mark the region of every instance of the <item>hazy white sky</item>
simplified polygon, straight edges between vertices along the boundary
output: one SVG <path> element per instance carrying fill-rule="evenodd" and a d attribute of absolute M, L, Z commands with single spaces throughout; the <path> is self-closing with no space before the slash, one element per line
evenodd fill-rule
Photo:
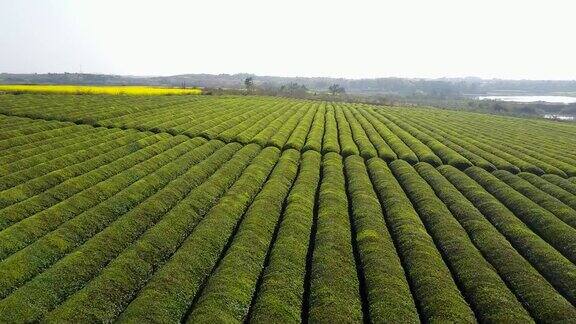
<path fill-rule="evenodd" d="M 190 73 L 234 73 L 245 72 L 263 75 L 298 76 L 323 76 L 361 78 L 397 76 L 402 77 L 443 77 L 476 76 L 487 78 L 576 79 L 576 1 L 544 0 L 525 1 L 507 0 L 487 0 L 320 1 L 316 0 L 264 1 L 225 1 L 221 0 L 185 1 L 134 1 L 0 0 L 0 72 L 75 72 L 144 75 L 166 75 Z"/>

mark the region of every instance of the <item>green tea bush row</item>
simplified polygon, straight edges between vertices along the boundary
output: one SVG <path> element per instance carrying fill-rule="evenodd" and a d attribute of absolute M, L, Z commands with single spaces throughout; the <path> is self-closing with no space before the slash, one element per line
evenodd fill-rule
<path fill-rule="evenodd" d="M 0 156 L 0 163 L 3 165 L 25 159 L 48 152 L 52 152 L 55 150 L 68 147 L 74 145 L 82 145 L 82 143 L 87 141 L 92 140 L 96 137 L 102 136 L 105 134 L 111 134 L 118 130 L 102 128 L 97 128 L 86 126 L 77 126 L 80 128 L 80 132 L 71 133 L 44 143 L 39 143 L 33 147 L 27 148 L 21 148 L 13 154 L 8 154 Z"/>
<path fill-rule="evenodd" d="M 547 181 L 569 192 L 574 195 L 576 195 L 576 185 L 573 181 L 567 180 L 559 176 L 552 174 L 548 174 L 540 176 Z"/>
<path fill-rule="evenodd" d="M 88 193 L 94 194 L 94 191 L 89 191 L 80 193 L 73 196 L 72 198 L 55 205 L 21 221 L 7 228 L 0 232 L 0 254 L 1 258 L 25 246 L 30 242 L 40 237 L 54 229 L 64 222 L 75 217 L 78 213 L 82 212 L 100 202 L 94 195 L 85 195 Z M 150 169 L 154 170 L 168 163 L 173 159 L 180 158 L 193 147 L 196 143 L 188 143 L 184 142 L 154 157 L 142 164 L 129 169 L 131 172 L 125 175 L 121 174 L 115 182 L 108 181 L 100 187 L 117 192 L 124 189 L 125 186 L 118 187 L 122 184 L 132 184 L 140 180 L 136 175 L 147 175 Z M 145 183 L 141 180 L 139 184 Z"/>
<path fill-rule="evenodd" d="M 466 159 L 473 165 L 480 167 L 488 171 L 492 171 L 496 169 L 495 165 L 473 151 L 478 151 L 478 148 L 469 145 L 461 141 L 457 144 L 457 140 L 453 138 L 439 129 L 435 129 L 432 131 L 428 128 L 427 128 L 417 120 L 411 120 L 411 126 L 424 133 L 432 137 L 449 148 L 458 153 Z M 499 159 L 505 163 L 508 163 L 501 159 Z"/>
<path fill-rule="evenodd" d="M 377 159 L 370 159 L 367 164 L 370 176 L 380 200 L 385 213 L 385 219 L 406 273 L 422 321 L 445 321 L 475 323 L 475 315 L 461 294 L 453 278 L 449 269 L 444 262 L 441 255 L 408 198 L 400 185 L 384 161 Z"/>
<path fill-rule="evenodd" d="M 434 153 L 431 149 L 409 133 L 394 123 L 389 120 L 381 114 L 374 110 L 372 113 L 373 118 L 377 119 L 384 124 L 409 147 L 417 156 L 419 161 L 427 162 L 435 166 L 442 165 L 442 160 L 437 156 Z"/>
<path fill-rule="evenodd" d="M 23 245 L 27 243 L 22 237 L 20 242 L 14 242 L 12 249 L 22 248 L 20 251 L 7 257 L 0 267 L 5 274 L 1 285 L 0 295 L 4 296 L 8 291 L 7 289 L 13 289 L 29 279 L 39 271 L 45 268 L 62 257 L 72 249 L 80 245 L 100 231 L 104 230 L 124 213 L 126 217 L 137 217 L 144 211 L 149 214 L 164 208 L 180 196 L 172 189 L 179 182 L 171 183 L 159 192 L 156 192 L 164 183 L 156 178 L 163 173 L 170 172 L 170 168 L 175 169 L 169 163 L 143 178 L 143 181 L 134 183 L 113 197 L 65 222 L 60 221 L 62 225 L 27 246 Z M 204 157 L 216 148 L 208 144 L 195 151 L 195 156 Z M 190 162 L 179 159 L 175 160 L 182 164 L 185 171 L 187 165 L 195 162 L 189 157 Z M 194 171 L 202 168 L 202 164 L 188 172 L 194 175 Z M 157 197 L 171 195 L 160 203 Z M 150 189 L 145 192 L 139 192 L 138 189 Z M 185 191 L 188 186 L 179 186 Z M 157 215 L 149 215 L 151 220 Z M 26 265 L 18 268 L 18 264 Z M 185 175 L 182 179 L 189 178 Z M 165 181 L 170 181 L 170 177 Z"/>
<path fill-rule="evenodd" d="M 112 162 L 126 155 L 136 151 L 154 142 L 154 139 L 134 142 L 137 138 L 123 138 L 118 141 L 113 141 L 101 144 L 81 151 L 77 154 L 72 153 L 56 160 L 53 163 L 41 164 L 25 170 L 0 178 L 0 188 L 8 188 L 0 192 L 0 209 L 34 196 L 68 179 L 75 177 Z"/>
<path fill-rule="evenodd" d="M 284 125 L 289 118 L 297 113 L 299 109 L 298 105 L 294 106 L 280 105 L 277 111 L 259 120 L 253 125 L 236 136 L 234 140 L 241 142 L 253 142 L 263 146 L 267 146 L 271 136 L 278 132 L 280 128 Z"/>
<path fill-rule="evenodd" d="M 78 201 L 78 205 L 84 205 L 88 203 L 95 203 L 106 198 L 106 192 L 113 188 L 122 189 L 121 180 L 115 177 L 124 171 L 184 141 L 183 137 L 176 138 L 169 140 L 164 140 L 157 135 L 153 135 L 137 142 L 144 144 L 150 140 L 150 145 L 146 146 L 139 150 L 125 156 L 117 160 L 74 178 L 65 181 L 37 195 L 0 210 L 0 230 L 4 229 L 10 225 L 53 206 L 84 190 L 90 189 L 82 194 L 86 197 L 82 204 Z M 102 187 L 108 182 L 113 181 L 112 178 L 117 181 L 114 186 Z"/>
<path fill-rule="evenodd" d="M 357 145 L 359 153 L 362 157 L 366 158 L 370 158 L 378 156 L 378 153 L 368 137 L 362 126 L 356 118 L 345 107 L 339 106 L 338 111 L 341 119 L 347 120 L 351 130 L 353 138 Z"/>
<path fill-rule="evenodd" d="M 574 316 L 575 311 L 571 304 L 555 290 L 537 270 L 530 264 L 484 216 L 471 202 L 434 168 L 426 164 L 418 164 L 415 168 L 434 190 L 436 195 L 441 199 L 468 234 L 471 240 L 485 258 L 494 268 L 532 317 L 538 321 L 564 321 Z M 527 313 L 511 300 L 506 304 L 509 308 L 508 314 L 496 313 L 496 319 L 485 312 L 486 321 L 525 322 L 532 322 Z M 449 173 L 453 179 L 468 179 L 465 174 L 451 166 L 440 167 L 445 173 Z"/>
<path fill-rule="evenodd" d="M 459 152 L 463 155 L 467 157 L 470 161 L 474 161 L 473 164 L 489 171 L 493 171 L 492 165 L 497 169 L 507 170 L 513 173 L 521 172 L 519 168 L 501 157 L 484 150 L 476 145 L 468 138 L 464 135 L 446 128 L 440 128 L 429 118 L 425 119 L 418 119 L 419 124 L 430 136 L 441 136 L 454 144 L 452 145 L 457 145 L 468 152 L 468 155 L 464 155 L 464 152 Z M 478 159 L 475 158 L 476 155 Z"/>
<path fill-rule="evenodd" d="M 209 278 L 186 321 L 190 323 L 222 321 L 244 321 L 247 317 L 250 305 L 257 287 L 257 281 L 264 266 L 267 253 L 272 242 L 274 232 L 281 215 L 284 202 L 289 192 L 298 170 L 300 154 L 294 150 L 284 151 L 270 177 L 247 211 L 229 248 Z"/>
<path fill-rule="evenodd" d="M 338 137 L 340 141 L 341 149 L 341 154 L 345 156 L 354 155 L 360 154 L 359 149 L 355 142 L 353 137 L 351 128 L 345 116 L 342 111 L 341 107 L 333 106 L 335 118 L 337 122 L 338 132 Z"/>
<path fill-rule="evenodd" d="M 338 127 L 335 115 L 333 106 L 329 105 L 326 110 L 324 130 L 324 135 L 323 139 L 321 152 L 324 154 L 330 152 L 341 153 L 341 148 L 338 133 Z"/>
<path fill-rule="evenodd" d="M 300 109 L 299 113 L 292 116 L 277 133 L 272 136 L 270 140 L 270 144 L 279 148 L 292 148 L 299 151 L 303 149 L 317 110 L 316 105 L 310 106 L 305 109 Z"/>
<path fill-rule="evenodd" d="M 310 127 L 310 130 L 307 134 L 305 145 L 303 147 L 304 151 L 308 150 L 312 150 L 316 151 L 321 152 L 322 148 L 323 141 L 326 131 L 325 125 L 326 119 L 326 104 L 321 104 L 318 108 L 314 116 L 313 122 Z M 293 147 L 288 145 L 287 147 Z M 333 132 L 333 129 L 330 130 Z"/>
<path fill-rule="evenodd" d="M 427 230 L 434 240 L 445 261 L 450 268 L 456 282 L 473 309 L 480 322 L 504 322 L 512 320 L 530 320 L 530 317 L 489 262 L 485 260 L 483 256 L 470 239 L 461 224 L 456 220 L 443 202 L 436 196 L 434 191 L 409 163 L 399 160 L 391 163 L 390 168 L 412 202 Z M 420 162 L 415 168 L 432 167 L 424 162 Z"/>
<path fill-rule="evenodd" d="M 145 138 L 148 134 L 127 133 L 109 136 L 105 136 L 81 145 L 70 147 L 55 153 L 49 152 L 20 160 L 6 165 L 7 173 L 0 177 L 0 190 L 4 190 L 9 189 L 29 180 L 34 180 L 48 173 L 69 168 L 76 164 L 80 164 L 92 160 L 98 156 L 110 154 L 115 150 L 123 146 L 130 145 L 139 139 Z M 137 148 L 137 144 L 132 146 Z"/>
<path fill-rule="evenodd" d="M 308 318 L 309 322 L 362 322 L 363 317 L 359 291 L 359 283 L 352 246 L 350 218 L 348 212 L 348 202 L 343 171 L 342 157 L 335 153 L 329 153 L 323 156 L 322 167 L 322 181 L 320 186 L 318 207 L 317 224 L 314 249 L 312 255 L 312 264 L 310 278 L 310 290 Z"/>
<path fill-rule="evenodd" d="M 393 241 L 384 221 L 383 212 L 369 177 L 363 159 L 358 156 L 351 156 L 345 159 L 345 165 L 348 193 L 350 198 L 355 239 L 358 251 L 360 264 L 364 278 L 370 321 L 377 323 L 419 323 L 420 319 L 401 263 L 396 251 Z"/>
<path fill-rule="evenodd" d="M 3 150 L 38 142 L 44 140 L 51 138 L 62 136 L 67 134 L 76 127 L 74 124 L 68 123 L 59 123 L 57 128 L 43 131 L 35 133 L 28 135 L 11 138 L 3 140 L 0 140 L 0 150 Z"/>
<path fill-rule="evenodd" d="M 422 132 L 415 127 L 396 118 L 387 115 L 388 119 L 404 130 L 409 133 L 432 150 L 446 164 L 452 165 L 463 170 L 473 165 L 464 157 L 457 152 L 453 150 L 434 138 L 423 132 Z"/>
<path fill-rule="evenodd" d="M 492 173 L 492 174 L 515 190 L 539 205 L 554 215 L 567 224 L 576 229 L 576 211 L 550 195 L 535 187 L 529 182 L 504 170 L 500 170 Z"/>
<path fill-rule="evenodd" d="M 368 121 L 372 124 L 375 129 L 399 158 L 407 161 L 412 164 L 416 163 L 418 162 L 418 158 L 414 152 L 395 134 L 387 127 L 382 123 L 373 117 L 367 108 L 362 107 L 357 109 L 365 118 Z"/>
<path fill-rule="evenodd" d="M 466 169 L 466 174 L 477 182 L 498 199 L 519 218 L 541 237 L 548 242 L 571 261 L 576 263 L 576 230 L 560 220 L 551 213 L 518 192 L 511 187 L 483 169 L 475 168 Z"/>
<path fill-rule="evenodd" d="M 42 316 L 55 308 L 68 297 L 84 285 L 98 273 L 100 269 L 116 257 L 163 217 L 179 200 L 180 195 L 175 192 L 181 191 L 181 182 L 174 182 L 165 186 L 170 179 L 176 179 L 180 172 L 182 161 L 175 160 L 157 171 L 139 186 L 132 186 L 135 192 L 126 192 L 132 199 L 135 194 L 146 195 L 151 198 L 136 206 L 129 206 L 118 219 L 91 238 L 72 253 L 67 255 L 56 264 L 40 274 L 0 302 L 1 315 L 0 320 L 17 321 L 30 321 L 37 320 Z M 216 172 L 220 166 L 216 163 L 202 163 L 208 160 L 204 160 L 187 170 L 193 174 L 187 178 L 190 187 L 197 187 Z M 257 152 L 259 148 L 245 147 L 226 163 L 240 169 L 239 174 Z M 217 191 L 222 192 L 226 190 L 227 183 L 233 183 L 235 179 L 216 179 L 219 185 Z M 14 309 L 13 304 L 29 306 L 22 309 Z M 155 188 L 156 181 L 166 181 L 164 183 Z M 92 217 L 83 221 L 93 222 Z M 128 199 L 124 199 L 119 203 L 126 203 Z M 27 297 L 34 295 L 33 300 Z M 203 156 L 197 158 L 202 161 Z"/>
<path fill-rule="evenodd" d="M 573 305 L 576 301 L 576 266 L 528 227 L 524 222 L 519 219 L 497 199 L 471 178 L 450 168 L 443 166 L 438 169 L 442 175 L 448 179 L 506 238 L 519 253 L 527 260 Z M 479 173 L 481 169 L 474 170 Z"/>
<path fill-rule="evenodd" d="M 260 287 L 252 308 L 250 322 L 257 323 L 297 323 L 301 321 L 302 309 L 308 305 L 303 305 L 304 301 L 307 256 L 313 223 L 316 193 L 320 178 L 320 170 L 321 156 L 318 152 L 310 150 L 302 154 L 298 175 L 292 189 L 287 197 L 286 204 L 279 230 L 271 251 L 269 265 L 265 268 Z"/>
<path fill-rule="evenodd" d="M 173 181 L 174 189 L 181 190 L 182 194 L 175 198 L 167 196 L 166 198 L 176 200 L 180 199 L 160 220 L 157 224 L 149 229 L 133 244 L 121 253 L 95 278 L 88 283 L 84 288 L 73 295 L 47 316 L 48 321 L 64 322 L 93 321 L 112 321 L 125 307 L 134 295 L 150 277 L 158 267 L 174 253 L 210 208 L 218 202 L 219 198 L 241 175 L 247 165 L 246 159 L 241 162 L 237 157 L 233 162 L 226 162 L 241 146 L 237 143 L 227 145 L 206 159 L 206 164 L 222 166 L 202 184 L 192 171 Z M 109 287 L 117 287 L 112 295 Z M 200 170 L 203 161 L 195 168 Z M 131 278 L 128 282 L 124 279 Z"/>
<path fill-rule="evenodd" d="M 357 108 L 346 108 L 345 111 L 351 114 L 358 121 L 368 137 L 370 141 L 376 150 L 379 157 L 387 161 L 391 161 L 396 159 L 397 157 L 396 153 L 392 149 L 380 135 L 371 123 L 359 112 Z"/>
<path fill-rule="evenodd" d="M 527 181 L 537 188 L 543 191 L 557 199 L 561 201 L 568 206 L 575 210 L 576 210 L 576 196 L 556 185 L 547 181 L 536 175 L 529 173 L 521 173 L 517 175 Z"/>
<path fill-rule="evenodd" d="M 305 124 L 300 128 L 305 130 L 300 134 L 294 136 L 298 137 L 295 142 L 297 142 L 295 149 L 299 151 L 301 150 L 304 144 L 315 110 L 310 107 L 311 106 L 305 107 L 302 106 L 284 122 L 278 127 L 277 131 L 272 132 L 267 143 L 278 148 L 283 149 L 301 122 Z"/>
<path fill-rule="evenodd" d="M 155 322 L 177 322 L 181 321 L 205 281 L 218 261 L 237 225 L 264 183 L 278 160 L 280 153 L 276 148 L 269 147 L 262 150 L 245 170 L 240 178 L 221 199 L 206 215 L 173 255 L 163 266 L 156 271 L 118 318 L 120 322 L 130 322 L 145 318 Z"/>

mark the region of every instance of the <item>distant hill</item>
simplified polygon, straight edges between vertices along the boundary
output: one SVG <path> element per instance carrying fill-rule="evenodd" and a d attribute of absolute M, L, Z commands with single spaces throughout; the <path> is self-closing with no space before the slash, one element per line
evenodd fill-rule
<path fill-rule="evenodd" d="M 470 78 L 451 78 L 429 79 L 401 78 L 353 79 L 316 77 L 292 77 L 260 76 L 249 74 L 188 74 L 169 76 L 130 76 L 95 74 L 65 73 L 31 74 L 13 74 L 1 73 L 0 78 L 0 83 L 7 84 L 25 84 L 29 83 L 40 84 L 133 85 L 184 86 L 190 87 L 229 88 L 233 89 L 242 88 L 244 79 L 249 76 L 253 76 L 255 85 L 262 88 L 274 88 L 291 83 L 297 83 L 304 86 L 313 91 L 326 91 L 331 84 L 338 84 L 344 87 L 348 93 L 375 95 L 414 96 L 425 96 L 451 98 L 474 95 L 497 94 L 559 94 L 576 95 L 576 81 L 528 80 L 511 80 Z"/>

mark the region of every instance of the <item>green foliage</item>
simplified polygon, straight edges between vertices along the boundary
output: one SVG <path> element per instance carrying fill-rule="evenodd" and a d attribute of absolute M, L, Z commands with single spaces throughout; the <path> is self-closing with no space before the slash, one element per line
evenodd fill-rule
<path fill-rule="evenodd" d="M 477 182 L 498 199 L 519 218 L 531 228 L 535 232 L 565 256 L 571 262 L 576 263 L 576 230 L 560 220 L 551 213 L 513 189 L 493 175 L 482 169 L 474 167 L 466 170 L 466 174 Z"/>
<path fill-rule="evenodd" d="M 348 213 L 348 203 L 343 172 L 342 157 L 335 153 L 329 153 L 323 156 L 322 167 L 322 179 L 319 194 L 316 237 L 312 258 L 309 316 L 308 320 L 312 322 L 362 322 L 362 314 L 359 290 L 359 286 L 352 246 L 350 220 Z"/>
<path fill-rule="evenodd" d="M 576 229 L 576 210 L 575 210 L 564 204 L 559 200 L 551 196 L 534 186 L 529 182 L 504 170 L 500 170 L 492 173 L 495 176 L 523 195 L 553 214 L 561 220 Z"/>
<path fill-rule="evenodd" d="M 525 258 L 573 305 L 576 301 L 576 266 L 528 227 L 523 221 L 519 219 L 496 198 L 480 185 L 464 173 L 459 173 L 448 167 L 443 166 L 438 169 L 490 222 L 495 227 L 501 232 L 517 251 Z M 477 178 L 483 177 L 490 179 L 495 177 L 478 168 L 473 171 L 478 174 Z M 518 194 L 511 193 L 513 197 Z"/>
<path fill-rule="evenodd" d="M 276 226 L 281 214 L 284 201 L 289 192 L 297 172 L 300 155 L 297 151 L 288 150 L 283 153 L 268 180 L 247 211 L 230 246 L 207 282 L 186 321 L 190 323 L 223 321 L 228 322 L 243 321 L 247 316 L 250 304 L 256 289 L 256 283 L 264 264 L 268 249 L 271 244 Z"/>
<path fill-rule="evenodd" d="M 261 285 L 253 306 L 250 322 L 259 323 L 268 323 L 273 322 L 277 323 L 300 322 L 304 298 L 304 291 L 306 272 L 306 265 L 313 220 L 316 193 L 320 177 L 320 168 L 321 158 L 320 154 L 314 151 L 306 151 L 302 156 L 298 175 L 291 191 L 286 200 L 286 205 L 275 242 L 270 253 L 269 265 L 265 268 Z"/>
<path fill-rule="evenodd" d="M 517 175 L 527 181 L 537 188 L 545 192 L 559 200 L 573 209 L 576 210 L 576 196 L 558 186 L 551 183 L 547 181 L 536 175 L 528 173 L 521 173 Z"/>
<path fill-rule="evenodd" d="M 75 96 L 22 94 L 0 96 L 0 322 L 339 322 L 572 322 L 576 315 L 576 153 L 571 150 L 576 140 L 575 125 L 415 107 L 383 107 L 322 101 L 322 94 L 312 100 L 259 96 Z"/>
<path fill-rule="evenodd" d="M 225 248 L 230 237 L 234 235 L 238 223 L 265 181 L 280 156 L 280 152 L 274 148 L 266 148 L 259 153 L 237 181 L 194 229 L 164 266 L 154 273 L 146 285 L 120 315 L 119 320 L 126 322 L 138 321 L 143 318 L 157 322 L 177 322 L 182 319 L 207 278 L 218 261 Z"/>
<path fill-rule="evenodd" d="M 383 212 L 367 172 L 363 159 L 357 156 L 351 156 L 345 159 L 345 165 L 348 193 L 350 198 L 352 214 L 352 221 L 361 267 L 365 282 L 370 320 L 377 323 L 419 323 L 419 317 L 405 274 L 395 248 L 394 243 L 384 221 Z"/>
<path fill-rule="evenodd" d="M 390 168 L 413 203 L 422 221 L 442 254 L 444 259 L 451 270 L 464 295 L 479 318 L 483 322 L 527 321 L 529 317 L 522 307 L 493 268 L 491 264 L 487 262 L 468 237 L 467 233 L 432 189 L 407 162 L 399 160 L 391 163 Z M 421 168 L 429 165 L 421 161 L 416 167 Z"/>
<path fill-rule="evenodd" d="M 420 318 L 425 321 L 447 321 L 471 323 L 475 322 L 474 314 L 462 296 L 449 270 L 419 217 L 402 188 L 384 161 L 374 158 L 367 163 L 370 176 L 385 212 L 385 219 L 407 275 L 420 313 Z"/>

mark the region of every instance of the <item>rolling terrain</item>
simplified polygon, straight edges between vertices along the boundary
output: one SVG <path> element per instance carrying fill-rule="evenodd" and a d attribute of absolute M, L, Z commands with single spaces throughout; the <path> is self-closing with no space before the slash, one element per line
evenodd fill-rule
<path fill-rule="evenodd" d="M 248 322 L 252 323 L 333 322 L 574 322 L 576 318 L 576 124 L 420 108 L 404 108 L 255 96 L 135 96 L 23 94 L 0 96 L 0 322 Z"/>

